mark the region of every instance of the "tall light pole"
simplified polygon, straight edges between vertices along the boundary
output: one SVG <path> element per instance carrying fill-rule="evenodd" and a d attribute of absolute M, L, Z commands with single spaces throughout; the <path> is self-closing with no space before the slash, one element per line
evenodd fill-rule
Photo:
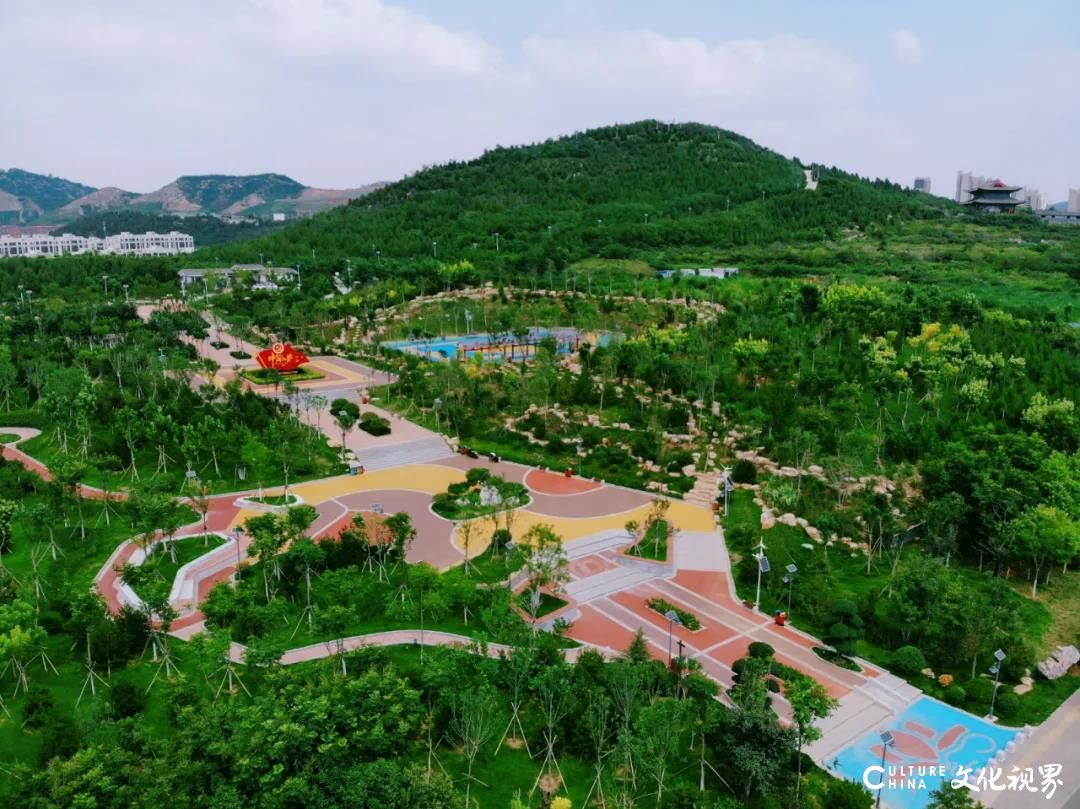
<path fill-rule="evenodd" d="M 670 610 L 665 613 L 665 617 L 669 623 L 668 663 L 668 668 L 671 669 L 672 657 L 672 646 L 673 626 L 676 624 L 682 625 L 678 615 L 674 610 Z"/>
<path fill-rule="evenodd" d="M 352 284 L 352 275 L 351 260 L 346 258 L 347 269 L 347 273 L 349 281 L 349 286 L 351 290 Z"/>
<path fill-rule="evenodd" d="M 786 566 L 787 575 L 783 578 L 783 582 L 788 585 L 787 613 L 790 613 L 791 609 L 791 602 L 793 581 L 798 570 L 797 566 L 793 563 Z"/>
<path fill-rule="evenodd" d="M 346 424 L 348 423 L 349 415 L 345 410 L 340 410 L 336 412 L 339 419 L 339 425 L 341 429 L 342 436 L 341 449 L 341 463 L 345 463 L 346 442 L 347 429 Z"/>
<path fill-rule="evenodd" d="M 732 468 L 725 465 L 722 469 L 722 475 L 724 503 L 724 513 L 725 519 L 728 515 L 730 494 L 734 487 L 731 478 L 731 474 Z"/>
<path fill-rule="evenodd" d="M 881 759 L 882 775 L 882 783 L 878 791 L 876 802 L 875 806 L 880 809 L 881 803 L 881 794 L 884 790 L 885 781 L 884 774 L 884 769 L 887 749 L 895 745 L 895 740 L 892 733 L 888 730 L 884 730 L 879 733 L 882 743 L 882 755 Z"/>
<path fill-rule="evenodd" d="M 766 547 L 763 542 L 763 537 L 759 537 L 759 544 L 757 552 L 754 555 L 758 562 L 758 570 L 755 600 L 753 610 L 758 613 L 760 605 L 760 595 L 762 574 L 770 571 L 770 567 L 769 562 L 765 554 Z"/>
<path fill-rule="evenodd" d="M 996 661 L 989 669 L 991 673 L 993 673 L 995 678 L 990 709 L 990 712 L 986 718 L 990 720 L 994 720 L 994 710 L 996 699 L 996 693 L 998 689 L 1002 664 L 1007 656 L 1001 649 L 997 649 L 994 653 Z"/>
<path fill-rule="evenodd" d="M 494 234 L 495 240 L 497 253 L 501 252 L 500 251 L 500 234 L 501 233 L 497 232 Z"/>
<path fill-rule="evenodd" d="M 443 403 L 441 398 L 436 398 L 433 403 L 433 409 L 436 420 L 436 428 L 437 432 L 440 432 L 439 421 L 439 411 Z"/>
<path fill-rule="evenodd" d="M 233 536 L 236 548 L 236 558 L 237 556 L 235 577 L 238 581 L 239 577 L 241 559 L 240 550 L 241 552 L 240 544 L 241 546 L 240 537 L 240 528 L 236 527 L 233 531 Z"/>
<path fill-rule="evenodd" d="M 129 285 L 125 283 L 122 285 L 123 291 L 124 289 L 125 302 L 129 302 Z"/>
<path fill-rule="evenodd" d="M 434 240 L 432 241 L 433 257 L 437 259 L 437 241 Z"/>
<path fill-rule="evenodd" d="M 101 277 L 103 281 L 104 289 L 104 295 L 107 301 L 108 297 L 108 280 L 109 276 L 107 274 L 103 274 Z"/>

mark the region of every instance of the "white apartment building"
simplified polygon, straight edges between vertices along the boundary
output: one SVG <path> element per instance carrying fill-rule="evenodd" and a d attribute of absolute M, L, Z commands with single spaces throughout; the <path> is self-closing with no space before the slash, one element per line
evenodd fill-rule
<path fill-rule="evenodd" d="M 139 234 L 124 232 L 102 238 L 69 234 L 55 236 L 40 234 L 13 236 L 0 236 L 0 257 L 51 257 L 61 255 L 87 254 L 145 256 L 187 254 L 193 253 L 195 249 L 193 236 L 173 231 L 165 234 L 150 232 Z"/>
<path fill-rule="evenodd" d="M 1071 213 L 1080 213 L 1080 189 L 1069 189 L 1067 211 Z"/>

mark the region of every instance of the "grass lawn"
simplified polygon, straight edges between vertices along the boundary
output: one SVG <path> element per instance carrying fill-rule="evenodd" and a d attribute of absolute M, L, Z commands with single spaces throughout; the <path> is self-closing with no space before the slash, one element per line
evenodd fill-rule
<path fill-rule="evenodd" d="M 214 477 L 213 465 L 207 460 L 197 472 L 212 494 L 229 492 L 252 487 L 252 481 L 260 481 L 266 487 L 278 486 L 284 482 L 281 466 L 267 459 L 256 468 L 248 468 L 246 480 L 241 480 L 231 475 L 233 464 L 221 462 L 222 477 Z M 136 463 L 144 482 L 154 479 L 164 492 L 179 493 L 184 483 L 184 466 L 175 460 L 170 464 L 168 472 L 154 476 L 158 461 L 157 449 L 145 442 L 136 455 Z M 294 468 L 290 477 L 290 484 L 338 474 L 341 469 L 336 451 L 328 447 L 320 436 L 314 446 L 313 471 L 301 474 Z M 123 470 L 109 469 L 96 465 L 92 455 L 82 482 L 87 485 L 115 492 L 130 489 L 132 481 L 131 475 Z M 19 445 L 19 449 L 51 468 L 55 468 L 65 457 L 47 429 L 43 429 L 42 434 Z M 179 458 L 178 448 L 171 446 L 166 448 L 171 458 Z"/>
<path fill-rule="evenodd" d="M 541 618 L 566 606 L 568 602 L 563 599 L 548 593 L 541 592 L 540 597 L 540 603 L 536 615 L 537 618 Z M 526 590 L 518 596 L 518 603 L 522 610 L 531 616 L 531 590 Z"/>
<path fill-rule="evenodd" d="M 1080 636 L 1080 572 L 1071 570 L 1064 573 L 1056 569 L 1051 575 L 1051 584 L 1047 586 L 1040 585 L 1034 604 L 1044 606 L 1045 610 L 1032 610 L 1039 613 L 1049 614 L 1041 640 L 1037 647 L 1039 654 L 1043 657 L 1050 655 L 1058 646 L 1075 644 Z M 1030 599 L 1030 582 L 1022 580 L 1013 580 L 1012 584 L 1019 594 Z"/>
<path fill-rule="evenodd" d="M 297 496 L 291 494 L 286 497 L 285 495 L 277 495 L 258 497 L 252 497 L 246 498 L 252 502 L 275 506 L 292 505 L 298 501 Z"/>
<path fill-rule="evenodd" d="M 164 580 L 170 582 L 174 581 L 177 573 L 184 565 L 208 553 L 225 542 L 222 538 L 214 534 L 208 534 L 188 537 L 175 541 L 176 561 L 173 562 L 167 549 L 161 546 L 156 549 L 153 557 L 156 571 L 161 575 Z"/>
<path fill-rule="evenodd" d="M 240 372 L 240 376 L 258 385 L 283 384 L 287 381 L 297 382 L 315 380 L 324 378 L 324 374 L 314 369 L 302 367 L 295 371 L 287 373 L 276 373 L 269 369 L 245 369 Z"/>
<path fill-rule="evenodd" d="M 0 432 L 0 443 L 8 443 L 13 442 L 19 440 L 20 436 L 12 433 L 8 433 Z"/>
<path fill-rule="evenodd" d="M 628 550 L 628 554 L 665 563 L 668 558 L 668 539 L 670 528 L 668 521 L 660 519 L 650 524 L 643 538 Z"/>

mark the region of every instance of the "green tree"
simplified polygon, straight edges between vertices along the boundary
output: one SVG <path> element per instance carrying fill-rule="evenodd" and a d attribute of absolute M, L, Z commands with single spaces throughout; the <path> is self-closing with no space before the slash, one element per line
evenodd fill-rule
<path fill-rule="evenodd" d="M 1015 538 L 1015 550 L 1020 557 L 1029 563 L 1032 574 L 1031 598 L 1036 598 L 1040 574 L 1047 566 L 1055 564 L 1067 564 L 1080 549 L 1080 525 L 1062 510 L 1053 506 L 1039 505 L 1025 512 L 1011 522 L 1008 529 Z"/>

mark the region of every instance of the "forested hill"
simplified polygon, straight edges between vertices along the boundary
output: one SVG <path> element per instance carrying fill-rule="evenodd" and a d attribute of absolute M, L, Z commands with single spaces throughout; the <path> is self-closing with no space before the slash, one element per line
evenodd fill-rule
<path fill-rule="evenodd" d="M 701 124 L 674 125 L 645 121 L 592 130 L 529 146 L 492 149 L 477 159 L 429 168 L 338 209 L 292 227 L 260 243 L 257 249 L 283 262 L 311 256 L 312 248 L 324 256 L 369 256 L 377 249 L 382 257 L 402 259 L 436 255 L 441 260 L 518 261 L 522 268 L 598 255 L 617 258 L 650 250 L 734 246 L 831 237 L 844 228 L 878 222 L 941 217 L 946 201 L 906 191 L 886 182 L 868 182 L 834 169 L 822 169 L 817 191 L 806 190 L 803 166 L 734 133 Z"/>

